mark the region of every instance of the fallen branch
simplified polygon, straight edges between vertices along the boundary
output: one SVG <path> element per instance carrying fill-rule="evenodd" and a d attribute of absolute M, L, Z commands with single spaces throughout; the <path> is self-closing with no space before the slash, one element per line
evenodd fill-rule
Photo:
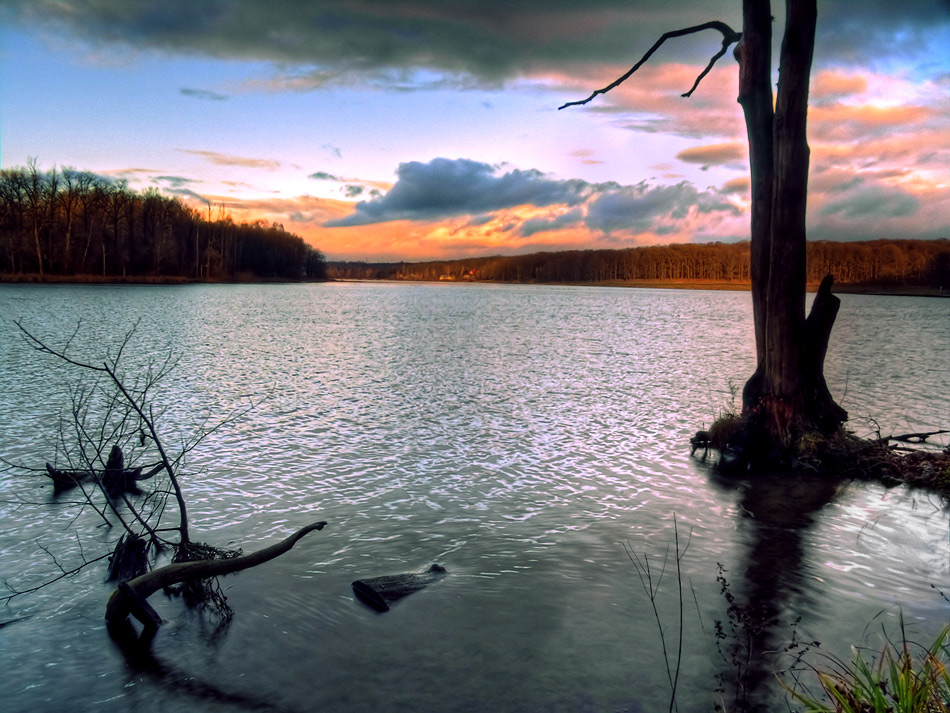
<path fill-rule="evenodd" d="M 421 573 L 409 573 L 376 577 L 352 582 L 353 591 L 362 602 L 379 612 L 389 611 L 390 604 L 426 587 L 444 577 L 447 573 L 446 569 L 436 562 Z"/>
<path fill-rule="evenodd" d="M 106 608 L 105 617 L 107 624 L 114 626 L 127 620 L 128 616 L 132 615 L 148 628 L 157 627 L 161 620 L 147 603 L 146 599 L 160 589 L 191 580 L 211 578 L 240 571 L 266 562 L 287 552 L 305 535 L 315 530 L 322 530 L 327 522 L 321 521 L 306 526 L 280 542 L 247 555 L 224 559 L 202 560 L 169 564 L 146 573 L 127 582 L 122 582 L 109 598 Z"/>

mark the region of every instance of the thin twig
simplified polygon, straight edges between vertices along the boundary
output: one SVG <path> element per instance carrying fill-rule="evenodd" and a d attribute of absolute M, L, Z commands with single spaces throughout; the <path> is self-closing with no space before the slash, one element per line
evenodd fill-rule
<path fill-rule="evenodd" d="M 0 597 L 0 602 L 8 602 L 18 596 L 33 593 L 57 581 L 76 574 L 86 567 L 111 556 L 110 552 L 90 560 L 85 561 L 80 565 L 71 570 L 66 571 L 61 568 L 62 573 L 52 579 L 44 581 L 42 584 L 23 590 L 15 590 L 5 579 L 4 584 L 14 592 L 12 594 Z"/>
<path fill-rule="evenodd" d="M 664 627 L 656 603 L 661 581 L 669 559 L 669 542 L 663 561 L 660 573 L 655 582 L 647 553 L 639 556 L 626 543 L 623 544 L 626 554 L 635 567 L 643 590 L 650 601 L 660 637 L 662 651 L 671 693 L 669 711 L 677 710 L 676 696 L 683 653 L 684 620 L 683 585 L 681 561 L 689 547 L 692 533 L 691 531 L 685 546 L 681 551 L 677 520 L 674 513 L 674 557 L 676 566 L 678 595 L 678 638 L 675 662 L 675 667 L 671 665 L 669 650 L 667 646 Z"/>

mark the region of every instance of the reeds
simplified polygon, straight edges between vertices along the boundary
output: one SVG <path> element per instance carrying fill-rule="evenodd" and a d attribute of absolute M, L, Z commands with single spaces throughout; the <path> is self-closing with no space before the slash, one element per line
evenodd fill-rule
<path fill-rule="evenodd" d="M 874 661 L 869 661 L 859 647 L 852 647 L 852 659 L 848 663 L 832 657 L 826 670 L 810 667 L 825 695 L 821 698 L 814 697 L 809 691 L 799 690 L 799 679 L 794 687 L 786 686 L 795 700 L 802 704 L 809 713 L 945 713 L 950 710 L 950 624 L 944 628 L 929 647 L 909 642 L 904 634 L 902 621 L 902 639 L 898 642 L 887 641 Z"/>

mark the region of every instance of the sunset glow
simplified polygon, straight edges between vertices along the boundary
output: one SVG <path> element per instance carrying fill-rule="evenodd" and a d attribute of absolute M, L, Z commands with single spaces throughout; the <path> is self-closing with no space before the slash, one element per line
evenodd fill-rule
<path fill-rule="evenodd" d="M 579 8 L 554 2 L 548 9 L 501 2 L 299 2 L 295 0 L 165 3 L 160 22 L 146 0 L 11 0 L 0 9 L 0 139 L 2 168 L 21 166 L 34 156 L 42 168 L 73 167 L 179 197 L 189 205 L 242 221 L 278 222 L 337 260 L 413 260 L 553 250 L 748 239 L 748 161 L 735 60 L 727 54 L 688 100 L 681 97 L 720 45 L 714 32 L 670 41 L 631 80 L 587 106 L 556 110 L 623 74 L 664 31 L 718 19 L 741 28 L 740 3 L 594 0 Z M 821 0 L 810 99 L 811 176 L 808 226 L 811 239 L 950 238 L 950 112 L 948 108 L 950 9 L 940 0 L 898 2 Z M 775 38 L 781 38 L 784 4 L 774 2 Z"/>

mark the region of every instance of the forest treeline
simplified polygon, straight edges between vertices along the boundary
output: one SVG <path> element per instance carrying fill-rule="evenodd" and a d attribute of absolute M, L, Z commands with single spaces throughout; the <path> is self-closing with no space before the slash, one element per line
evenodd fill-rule
<path fill-rule="evenodd" d="M 91 276 L 106 278 L 177 278 L 199 280 L 326 279 L 326 262 L 322 253 L 276 223 L 236 223 L 220 208 L 201 211 L 188 207 L 179 199 L 166 196 L 153 187 L 140 192 L 129 189 L 124 181 L 114 181 L 89 172 L 70 169 L 40 171 L 33 160 L 25 167 L 0 170 L 0 275 Z"/>
<path fill-rule="evenodd" d="M 526 283 L 579 283 L 645 280 L 666 281 L 705 281 L 746 283 L 750 281 L 750 242 L 729 243 L 679 244 L 622 249 L 546 252 L 515 256 L 503 256 L 411 263 L 328 262 L 328 275 L 332 279 L 454 280 L 459 281 L 481 280 Z M 857 242 L 818 241 L 807 244 L 807 282 L 817 285 L 826 274 L 833 274 L 838 284 L 911 285 L 950 290 L 950 240 L 881 240 Z"/>

